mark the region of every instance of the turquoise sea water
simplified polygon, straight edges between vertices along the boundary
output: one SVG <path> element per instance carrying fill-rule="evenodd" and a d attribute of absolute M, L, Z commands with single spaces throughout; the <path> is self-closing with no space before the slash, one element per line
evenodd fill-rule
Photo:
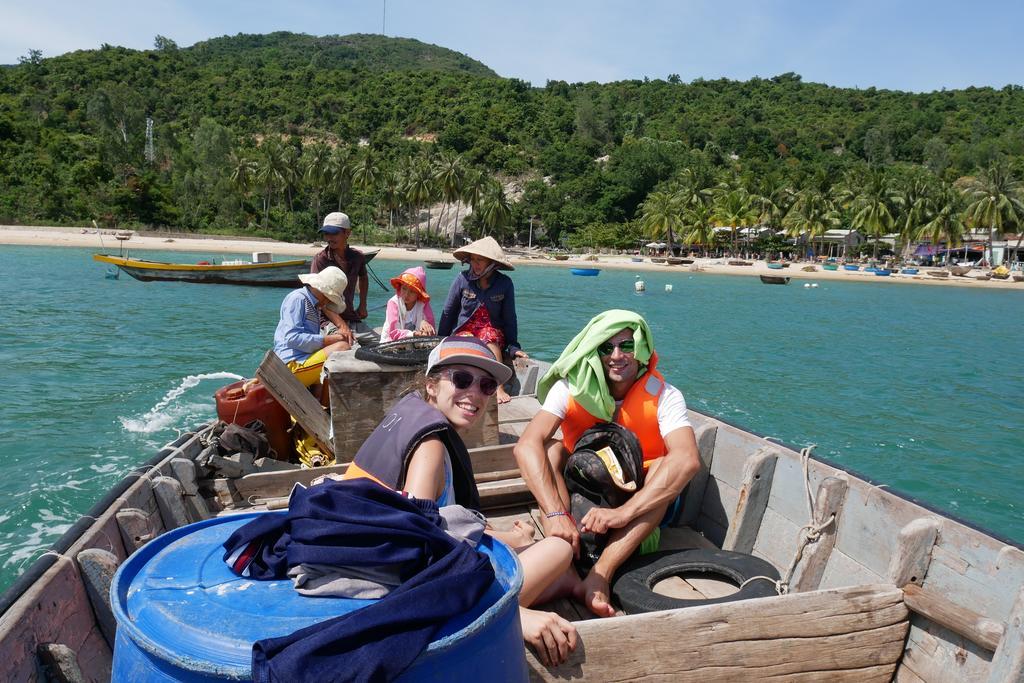
<path fill-rule="evenodd" d="M 1024 541 L 1024 369 L 1024 292 L 896 285 L 892 283 L 823 283 L 817 288 L 764 286 L 754 277 L 695 275 L 683 271 L 642 273 L 648 292 L 633 293 L 633 271 L 605 271 L 597 278 L 576 278 L 563 268 L 525 267 L 515 270 L 521 343 L 533 356 L 550 361 L 595 312 L 612 307 L 637 309 L 650 321 L 665 376 L 682 389 L 690 406 L 794 445 L 817 444 L 820 455 L 1020 543 Z M 107 266 L 91 261 L 90 250 L 0 246 L 2 324 L 0 333 L 0 590 L 5 587 L 131 467 L 150 458 L 165 441 L 214 416 L 213 392 L 237 376 L 250 376 L 271 342 L 281 299 L 287 290 L 138 282 L 123 274 L 118 281 L 103 278 Z M 428 287 L 438 312 L 455 271 L 428 271 Z M 372 266 L 384 281 L 415 261 L 375 261 Z M 131 252 L 137 257 L 193 261 L 220 255 Z M 390 297 L 371 283 L 371 308 Z M 384 311 L 376 310 L 369 322 L 380 325 Z"/>

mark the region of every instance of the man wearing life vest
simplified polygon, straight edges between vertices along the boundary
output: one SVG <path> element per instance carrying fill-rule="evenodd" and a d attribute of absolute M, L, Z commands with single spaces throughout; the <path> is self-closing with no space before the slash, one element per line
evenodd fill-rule
<path fill-rule="evenodd" d="M 622 310 L 610 310 L 595 316 L 568 345 L 537 386 L 542 408 L 531 421 L 514 450 L 523 477 L 544 513 L 545 536 L 558 536 L 571 543 L 578 556 L 581 532 L 606 535 L 606 545 L 594 565 L 576 590 L 576 597 L 598 616 L 614 616 L 614 609 L 610 603 L 609 581 L 619 566 L 643 544 L 645 551 L 656 549 L 659 525 L 699 467 L 698 450 L 682 394 L 659 374 L 650 328 L 639 314 Z M 601 422 L 616 422 L 636 435 L 642 448 L 645 474 L 643 486 L 618 508 L 594 507 L 577 521 L 569 514 L 570 498 L 563 473 L 566 461 L 583 431 Z M 560 427 L 564 438 L 560 442 L 553 438 Z"/>

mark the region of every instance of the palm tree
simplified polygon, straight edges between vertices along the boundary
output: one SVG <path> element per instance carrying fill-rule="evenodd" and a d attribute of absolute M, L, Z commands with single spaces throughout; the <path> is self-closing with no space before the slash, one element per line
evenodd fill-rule
<path fill-rule="evenodd" d="M 436 165 L 435 178 L 445 203 L 440 216 L 444 217 L 448 210 L 450 203 L 458 201 L 461 195 L 463 182 L 464 170 L 461 158 L 453 152 L 446 151 L 441 153 Z M 454 248 L 458 225 L 458 206 L 456 202 L 456 216 L 455 223 L 452 228 L 451 244 Z"/>
<path fill-rule="evenodd" d="M 229 157 L 231 168 L 230 182 L 235 190 L 240 196 L 240 210 L 244 211 L 244 206 L 245 200 L 255 180 L 255 176 L 258 169 L 258 164 L 254 161 L 238 155 L 236 151 L 232 150 Z"/>
<path fill-rule="evenodd" d="M 283 188 L 287 197 L 288 211 L 292 210 L 294 194 L 302 175 L 300 155 L 299 151 L 292 143 L 284 146 L 281 154 L 279 171 L 283 181 Z"/>
<path fill-rule="evenodd" d="M 920 239 L 924 225 L 929 222 L 935 211 L 936 190 L 934 177 L 926 172 L 918 172 L 903 179 L 898 190 L 903 210 L 898 217 L 896 223 L 902 245 L 902 259 L 908 258 L 911 245 Z"/>
<path fill-rule="evenodd" d="M 738 253 L 737 237 L 739 228 L 744 228 L 754 224 L 759 216 L 759 212 L 755 206 L 750 195 L 742 188 L 729 189 L 725 186 L 716 194 L 713 206 L 713 218 L 718 225 L 730 227 L 732 235 L 733 255 Z"/>
<path fill-rule="evenodd" d="M 945 242 L 947 249 L 951 249 L 962 244 L 963 236 L 967 230 L 964 217 L 965 195 L 944 182 L 937 192 L 933 207 L 934 211 L 932 219 L 923 226 L 922 234 L 928 237 L 932 244 L 937 247 L 940 243 Z"/>
<path fill-rule="evenodd" d="M 957 184 L 965 194 L 968 202 L 966 213 L 967 222 L 972 228 L 987 227 L 989 231 L 988 255 L 990 265 L 992 261 L 992 244 L 995 234 L 1020 227 L 1024 218 L 1024 184 L 1014 178 L 1008 166 L 1002 163 L 995 163 L 976 177 L 968 177 L 958 180 Z M 1019 237 L 1017 249 L 1021 241 Z"/>
<path fill-rule="evenodd" d="M 353 163 L 351 149 L 346 146 L 339 146 L 332 151 L 328 166 L 328 177 L 332 188 L 337 199 L 337 211 L 342 211 L 344 205 L 352 188 L 352 169 Z"/>
<path fill-rule="evenodd" d="M 798 238 L 803 234 L 812 246 L 812 253 L 816 258 L 818 251 L 814 246 L 814 237 L 823 237 L 828 230 L 840 225 L 838 214 L 831 200 L 824 194 L 814 189 L 805 189 L 797 194 L 795 201 L 783 219 L 783 224 L 789 236 Z M 822 240 L 821 248 L 825 248 Z"/>
<path fill-rule="evenodd" d="M 683 227 L 689 230 L 686 234 L 684 239 L 690 244 L 700 244 L 704 250 L 706 256 L 714 240 L 714 230 L 713 211 L 709 205 L 701 201 L 685 209 L 683 213 Z"/>
<path fill-rule="evenodd" d="M 365 193 L 371 193 L 376 187 L 379 171 L 376 165 L 375 159 L 371 150 L 367 148 L 359 156 L 352 167 L 352 183 L 354 187 Z"/>
<path fill-rule="evenodd" d="M 502 228 L 508 225 L 512 211 L 503 187 L 497 180 L 489 180 L 481 198 L 479 215 L 486 235 L 493 231 L 498 232 Z"/>
<path fill-rule="evenodd" d="M 388 230 L 393 230 L 394 214 L 402 205 L 403 201 L 403 178 L 399 171 L 395 170 L 391 170 L 386 172 L 381 180 L 381 195 L 383 206 L 388 210 L 389 216 Z"/>
<path fill-rule="evenodd" d="M 872 168 L 866 173 L 864 185 L 853 196 L 852 205 L 853 215 L 851 221 L 851 226 L 874 238 L 872 259 L 877 257 L 878 239 L 891 231 L 895 223 L 894 209 L 902 203 L 902 199 L 892 187 L 889 178 L 884 170 Z M 849 195 L 854 191 L 848 187 L 845 194 Z"/>
<path fill-rule="evenodd" d="M 321 209 L 322 195 L 330 181 L 330 148 L 322 142 L 317 142 L 310 146 L 303 155 L 304 165 L 303 178 L 312 196 L 316 218 L 316 227 L 320 227 L 322 218 Z"/>
<path fill-rule="evenodd" d="M 673 237 L 683 226 L 683 197 L 674 193 L 660 191 L 650 192 L 640 207 L 641 213 L 640 224 L 646 235 L 653 239 L 657 239 L 663 236 L 667 236 L 669 255 L 673 254 Z"/>
<path fill-rule="evenodd" d="M 464 173 L 462 187 L 461 200 L 469 206 L 471 212 L 475 212 L 480 204 L 487 184 L 487 177 L 480 170 L 471 168 Z"/>
<path fill-rule="evenodd" d="M 406 187 L 406 199 L 416 214 L 415 244 L 419 246 L 419 236 L 420 224 L 419 209 L 430 201 L 433 193 L 433 177 L 428 163 L 421 159 L 409 166 Z M 429 233 L 429 213 L 428 215 L 428 235 Z"/>
<path fill-rule="evenodd" d="M 260 187 L 262 191 L 264 210 L 264 228 L 269 227 L 269 209 L 272 196 L 284 186 L 285 180 L 281 171 L 283 150 L 280 142 L 274 138 L 267 138 L 260 147 L 261 158 L 259 162 L 255 177 L 255 181 Z"/>

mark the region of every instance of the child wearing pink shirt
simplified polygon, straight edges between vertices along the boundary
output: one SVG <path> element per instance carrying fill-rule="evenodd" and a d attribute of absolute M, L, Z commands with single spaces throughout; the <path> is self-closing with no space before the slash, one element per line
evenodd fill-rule
<path fill-rule="evenodd" d="M 435 334 L 435 317 L 429 303 L 430 297 L 426 290 L 426 276 L 424 268 L 419 266 L 406 269 L 402 274 L 390 280 L 397 293 L 387 303 L 385 320 L 382 333 L 382 341 L 392 341 L 414 336 L 430 336 Z"/>

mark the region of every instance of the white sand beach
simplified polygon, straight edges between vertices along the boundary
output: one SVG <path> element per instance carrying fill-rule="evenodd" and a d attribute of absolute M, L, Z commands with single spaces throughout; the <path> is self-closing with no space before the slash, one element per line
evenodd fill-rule
<path fill-rule="evenodd" d="M 988 271 L 974 270 L 964 277 L 937 278 L 926 273 L 938 268 L 921 267 L 918 275 L 894 274 L 888 277 L 879 277 L 870 272 L 837 270 L 827 271 L 818 266 L 816 272 L 805 272 L 800 269 L 807 263 L 795 263 L 782 270 L 770 270 L 765 261 L 753 261 L 751 266 L 729 266 L 726 258 L 696 259 L 693 265 L 669 265 L 653 263 L 646 256 L 642 262 L 632 261 L 629 255 L 571 256 L 567 261 L 557 261 L 539 254 L 535 256 L 512 256 L 513 264 L 559 267 L 591 267 L 634 271 L 685 272 L 743 276 L 774 275 L 809 281 L 839 280 L 861 282 L 1014 289 L 1024 291 L 1024 282 L 993 279 L 985 281 L 974 279 Z M 272 253 L 275 257 L 311 257 L 323 247 L 318 243 L 301 244 L 230 236 L 148 232 L 133 232 L 132 237 L 124 243 L 129 250 L 155 250 L 243 254 L 259 251 Z M 116 231 L 80 228 L 0 225 L 0 244 L 89 248 L 101 253 L 117 254 L 120 242 L 114 237 Z M 426 248 L 414 250 L 401 247 L 381 246 L 376 260 L 412 260 L 451 259 L 451 251 Z M 362 248 L 355 233 L 351 243 L 355 248 Z"/>

